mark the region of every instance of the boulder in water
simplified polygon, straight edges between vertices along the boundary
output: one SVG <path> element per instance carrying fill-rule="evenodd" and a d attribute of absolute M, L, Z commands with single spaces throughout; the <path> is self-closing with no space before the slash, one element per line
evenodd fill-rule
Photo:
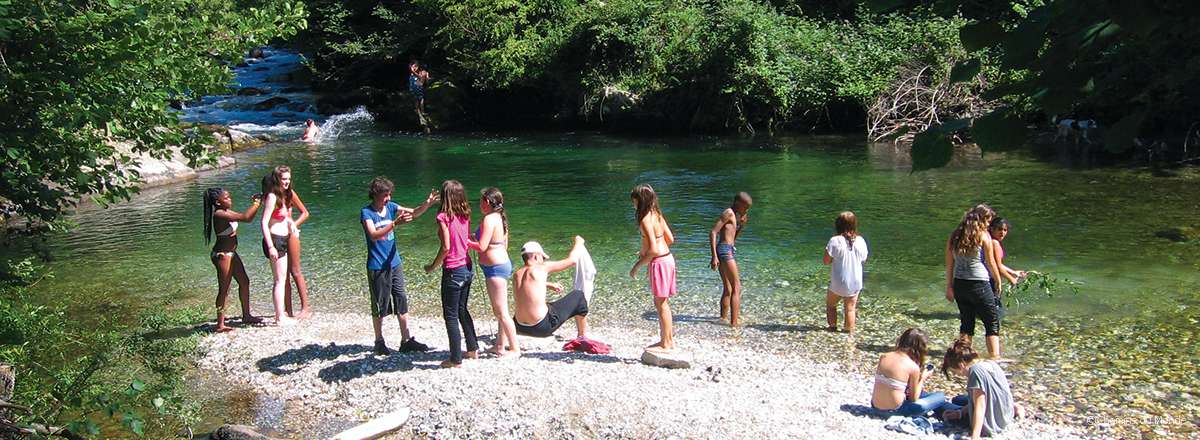
<path fill-rule="evenodd" d="M 677 350 L 667 351 L 659 351 L 645 350 L 641 357 L 641 363 L 648 365 L 672 369 L 686 369 L 691 368 L 691 357 Z"/>
<path fill-rule="evenodd" d="M 235 93 L 239 96 L 256 96 L 266 94 L 266 91 L 262 89 L 254 87 L 245 87 L 240 89 Z"/>
<path fill-rule="evenodd" d="M 297 112 L 305 112 L 309 108 L 309 104 L 302 102 L 295 102 L 287 104 L 285 107 L 290 111 Z"/>
<path fill-rule="evenodd" d="M 256 431 L 253 427 L 242 425 L 234 425 L 226 424 L 218 428 L 210 437 L 215 440 L 274 440 L 274 438 L 267 436 Z"/>
<path fill-rule="evenodd" d="M 270 110 L 278 106 L 289 103 L 290 101 L 288 98 L 278 97 L 273 97 L 260 101 L 256 103 L 251 106 L 253 110 L 260 111 L 265 111 Z"/>
<path fill-rule="evenodd" d="M 1155 236 L 1161 238 L 1176 242 L 1188 242 L 1200 238 L 1200 229 L 1194 227 L 1178 226 L 1155 232 Z"/>
<path fill-rule="evenodd" d="M 266 142 L 246 132 L 230 129 L 227 131 L 230 142 L 230 146 L 233 151 L 238 151 L 257 147 L 262 145 Z"/>
<path fill-rule="evenodd" d="M 265 52 L 262 47 L 257 47 L 250 50 L 248 54 L 250 58 L 265 58 L 266 56 Z"/>

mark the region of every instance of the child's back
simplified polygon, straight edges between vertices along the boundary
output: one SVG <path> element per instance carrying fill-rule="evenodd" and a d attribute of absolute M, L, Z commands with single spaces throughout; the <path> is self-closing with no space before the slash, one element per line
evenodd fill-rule
<path fill-rule="evenodd" d="M 831 266 L 831 277 L 829 290 L 840 296 L 851 296 L 856 295 L 863 289 L 863 262 L 867 260 L 868 252 L 866 241 L 861 235 L 850 239 L 842 235 L 835 235 L 828 241 L 826 249 L 832 259 Z"/>

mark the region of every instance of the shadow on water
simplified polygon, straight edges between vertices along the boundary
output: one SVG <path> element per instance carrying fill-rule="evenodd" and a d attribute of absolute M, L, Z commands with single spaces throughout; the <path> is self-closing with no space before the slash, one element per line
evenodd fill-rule
<path fill-rule="evenodd" d="M 764 332 L 777 332 L 800 333 L 804 333 L 816 331 L 825 331 L 826 329 L 822 327 L 805 324 L 756 324 L 747 326 L 749 328 Z"/>
<path fill-rule="evenodd" d="M 369 351 L 373 348 L 362 344 L 340 345 L 331 343 L 327 345 L 309 344 L 299 348 L 293 348 L 279 354 L 261 359 L 256 364 L 260 371 L 268 371 L 276 375 L 286 375 L 296 372 L 306 364 L 315 360 L 331 360 L 346 355 Z M 295 365 L 293 368 L 284 368 Z"/>
<path fill-rule="evenodd" d="M 906 315 L 918 320 L 954 320 L 958 318 L 958 314 L 957 313 L 941 311 L 939 312 L 931 312 L 914 310 L 903 313 Z"/>
<path fill-rule="evenodd" d="M 723 325 L 724 323 L 719 316 L 707 315 L 709 316 L 701 315 L 674 314 L 671 319 L 675 323 L 707 323 L 717 325 Z M 652 310 L 643 313 L 641 316 L 643 320 L 647 321 L 658 322 L 658 315 L 656 311 Z"/>

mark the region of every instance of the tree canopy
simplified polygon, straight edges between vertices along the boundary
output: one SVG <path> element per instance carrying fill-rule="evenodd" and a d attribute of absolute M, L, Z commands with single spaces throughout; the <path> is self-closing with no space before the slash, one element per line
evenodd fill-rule
<path fill-rule="evenodd" d="M 82 197 L 92 196 L 101 203 L 129 197 L 140 177 L 127 166 L 139 152 L 162 158 L 175 145 L 192 161 L 207 159 L 201 137 L 185 134 L 167 102 L 192 100 L 202 95 L 224 93 L 233 76 L 228 66 L 250 47 L 267 43 L 272 38 L 289 36 L 306 26 L 306 13 L 302 3 L 277 0 L 123 0 L 89 1 L 48 0 L 26 1 L 0 0 L 0 115 L 0 155 L 6 164 L 0 174 L 0 197 L 14 205 L 19 216 L 51 222 Z M 131 146 L 124 152 L 114 147 L 120 142 Z"/>

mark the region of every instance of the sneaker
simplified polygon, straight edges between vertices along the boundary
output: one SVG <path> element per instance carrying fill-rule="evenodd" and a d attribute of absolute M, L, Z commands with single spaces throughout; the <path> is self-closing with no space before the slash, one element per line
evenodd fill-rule
<path fill-rule="evenodd" d="M 415 338 L 410 338 L 403 342 L 400 346 L 399 351 L 404 352 L 425 352 L 430 350 L 430 347 L 415 340 Z"/>
<path fill-rule="evenodd" d="M 386 346 L 384 340 L 376 340 L 374 344 L 374 354 L 379 355 L 385 356 L 391 354 L 391 350 Z"/>

